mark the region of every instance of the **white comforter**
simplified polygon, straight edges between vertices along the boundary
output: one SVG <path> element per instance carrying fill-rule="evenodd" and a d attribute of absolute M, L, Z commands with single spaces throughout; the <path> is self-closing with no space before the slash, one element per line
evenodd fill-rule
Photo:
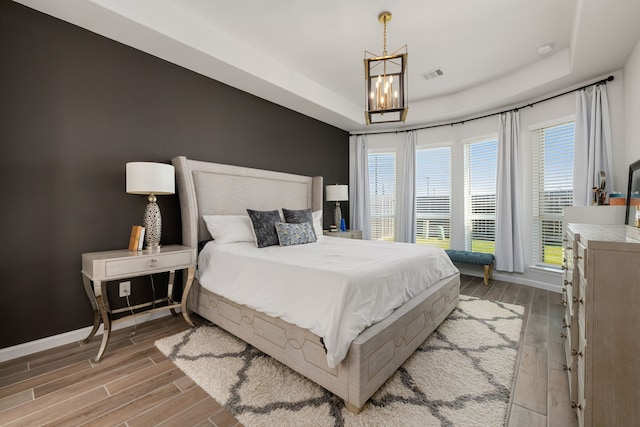
<path fill-rule="evenodd" d="M 344 359 L 351 343 L 366 327 L 385 318 L 396 308 L 442 279 L 455 275 L 458 271 L 443 250 L 425 245 L 356 240 L 326 237 L 313 244 L 279 247 L 257 248 L 254 243 L 244 242 L 225 244 L 208 243 L 199 255 L 198 279 L 203 287 L 228 299 L 309 330 L 323 339 L 327 352 L 327 365 L 333 368 Z"/>

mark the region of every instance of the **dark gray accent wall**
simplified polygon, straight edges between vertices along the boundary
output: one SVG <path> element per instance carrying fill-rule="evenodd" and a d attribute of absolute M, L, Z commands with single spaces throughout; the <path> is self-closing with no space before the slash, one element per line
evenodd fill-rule
<path fill-rule="evenodd" d="M 131 226 L 141 223 L 146 197 L 125 194 L 125 163 L 131 161 L 169 162 L 172 157 L 182 155 L 196 159 L 322 177 L 329 183 L 348 183 L 348 133 L 65 22 L 7 0 L 0 0 L 0 189 L 1 254 L 0 259 L 0 349 L 91 325 L 93 312 L 82 286 L 80 256 L 84 252 L 126 248 Z M 158 197 L 163 217 L 163 244 L 181 243 L 180 215 L 178 195 Z M 134 304 L 150 295 L 149 278 L 142 278 L 133 283 Z M 159 275 L 155 280 L 158 293 L 166 288 L 166 276 Z M 332 205 L 325 203 L 325 224 L 331 224 Z M 342 206 L 346 217 L 349 207 Z"/>

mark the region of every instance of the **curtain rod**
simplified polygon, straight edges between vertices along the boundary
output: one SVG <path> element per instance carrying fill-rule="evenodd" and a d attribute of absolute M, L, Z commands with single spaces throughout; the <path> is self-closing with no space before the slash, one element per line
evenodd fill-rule
<path fill-rule="evenodd" d="M 557 98 L 561 96 L 593 86 L 602 85 L 614 80 L 614 76 L 610 75 L 610 76 L 597 82 L 588 84 L 571 90 L 536 101 L 530 103 L 522 106 L 480 116 L 454 122 L 440 124 L 400 130 L 365 133 L 350 133 L 350 136 L 371 135 L 389 134 L 429 129 L 440 127 L 458 125 L 467 122 L 485 118 L 498 115 L 509 112 L 514 112 L 527 107 L 532 107 L 537 104 Z"/>

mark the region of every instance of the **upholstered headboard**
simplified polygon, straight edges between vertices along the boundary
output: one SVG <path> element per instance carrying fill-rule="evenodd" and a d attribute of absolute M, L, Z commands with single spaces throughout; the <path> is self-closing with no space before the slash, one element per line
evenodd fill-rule
<path fill-rule="evenodd" d="M 221 164 L 192 160 L 181 156 L 171 159 L 175 168 L 181 209 L 183 244 L 196 248 L 199 242 L 211 238 L 201 215 L 219 214 L 223 215 L 246 214 L 246 209 L 263 210 L 271 210 L 280 208 L 295 209 L 311 208 L 313 212 L 322 209 L 323 195 L 323 177 L 313 177 Z"/>

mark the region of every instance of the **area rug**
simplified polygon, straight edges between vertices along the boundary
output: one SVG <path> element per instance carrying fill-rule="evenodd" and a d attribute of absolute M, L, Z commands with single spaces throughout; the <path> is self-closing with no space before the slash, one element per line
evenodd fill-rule
<path fill-rule="evenodd" d="M 193 380 L 229 411 L 245 426 L 339 426 L 504 426 L 506 417 L 524 309 L 520 306 L 478 299 L 461 295 L 459 305 L 416 351 L 369 400 L 360 414 L 356 415 L 347 411 L 342 400 L 263 353 L 215 326 L 201 326 L 157 341 L 156 346 Z"/>

